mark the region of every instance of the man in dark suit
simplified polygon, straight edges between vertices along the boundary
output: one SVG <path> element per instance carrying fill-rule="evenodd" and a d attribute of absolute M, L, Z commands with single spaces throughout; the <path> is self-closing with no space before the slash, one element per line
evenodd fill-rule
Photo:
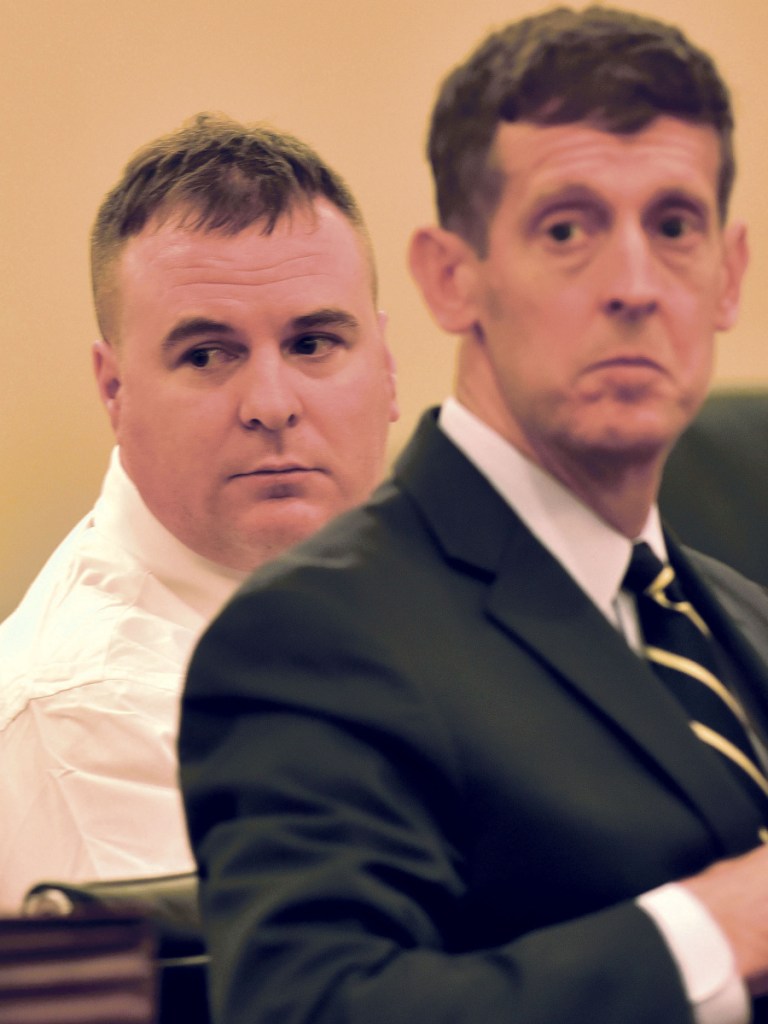
<path fill-rule="evenodd" d="M 768 970 L 768 784 L 763 771 L 768 720 L 768 600 L 761 589 L 721 564 L 681 548 L 661 527 L 655 500 L 665 457 L 704 399 L 710 378 L 714 335 L 734 322 L 746 257 L 745 228 L 725 220 L 733 169 L 729 97 L 710 59 L 669 26 L 625 13 L 595 7 L 578 14 L 562 8 L 494 32 L 442 85 L 429 140 L 441 223 L 415 233 L 412 269 L 439 324 L 460 337 L 456 395 L 424 419 L 389 482 L 368 502 L 255 576 L 211 627 L 192 661 L 180 734 L 183 781 L 213 959 L 213 1000 L 219 1024 L 574 1024 L 745 1024 L 760 1008 Z M 669 666 L 738 721 L 742 739 L 728 740 L 661 678 Z M 647 604 L 664 619 L 685 620 L 705 646 L 700 659 L 651 636 Z M 660 560 L 652 582 L 632 590 L 637 556 Z"/>

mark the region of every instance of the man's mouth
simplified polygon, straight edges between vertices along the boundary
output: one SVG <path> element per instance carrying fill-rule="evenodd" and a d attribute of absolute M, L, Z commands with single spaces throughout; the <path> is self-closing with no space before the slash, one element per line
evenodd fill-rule
<path fill-rule="evenodd" d="M 322 472 L 320 467 L 300 465 L 301 464 L 265 464 L 251 469 L 231 474 L 230 479 L 246 478 L 251 477 L 268 478 L 294 476 L 311 473 Z"/>
<path fill-rule="evenodd" d="M 662 368 L 656 361 L 645 356 L 617 356 L 598 361 L 592 365 L 591 369 L 618 368 L 624 367 L 633 368 L 643 368 L 661 370 Z"/>
<path fill-rule="evenodd" d="M 618 383 L 624 380 L 626 383 L 643 381 L 647 383 L 655 379 L 668 376 L 668 372 L 662 363 L 646 356 L 627 356 L 610 357 L 597 360 L 588 367 L 586 372 L 588 376 L 597 374 L 599 379 L 614 379 Z"/>
<path fill-rule="evenodd" d="M 294 473 L 301 473 L 310 471 L 307 467 L 291 466 L 287 466 L 283 467 L 265 467 L 253 471 L 254 475 L 280 475 Z"/>

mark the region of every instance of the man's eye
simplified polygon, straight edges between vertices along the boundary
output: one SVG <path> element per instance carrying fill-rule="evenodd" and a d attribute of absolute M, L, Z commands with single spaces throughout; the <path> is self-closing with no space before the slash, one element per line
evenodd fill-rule
<path fill-rule="evenodd" d="M 684 217 L 679 215 L 671 215 L 665 217 L 660 221 L 659 228 L 660 233 L 665 237 L 671 239 L 677 239 L 682 237 L 688 233 L 688 225 Z"/>
<path fill-rule="evenodd" d="M 210 346 L 199 347 L 191 350 L 185 354 L 184 361 L 195 368 L 202 369 L 208 368 L 215 362 L 222 362 L 227 360 L 227 354 L 220 346 L 208 345 Z"/>
<path fill-rule="evenodd" d="M 324 335 L 316 335 L 305 335 L 294 340 L 291 345 L 291 352 L 296 355 L 303 356 L 322 356 L 336 347 L 339 343 L 337 339 Z"/>
<path fill-rule="evenodd" d="M 564 221 L 553 224 L 548 228 L 548 232 L 551 238 L 558 242 L 566 242 L 571 240 L 575 237 L 576 231 L 576 225 L 572 222 Z"/>
<path fill-rule="evenodd" d="M 203 368 L 209 365 L 211 354 L 210 350 L 206 349 L 196 349 L 189 353 L 186 360 L 193 366 L 200 368 Z"/>
<path fill-rule="evenodd" d="M 545 233 L 549 240 L 559 246 L 571 243 L 583 241 L 586 234 L 585 225 L 578 220 L 570 219 L 554 220 L 545 226 Z"/>

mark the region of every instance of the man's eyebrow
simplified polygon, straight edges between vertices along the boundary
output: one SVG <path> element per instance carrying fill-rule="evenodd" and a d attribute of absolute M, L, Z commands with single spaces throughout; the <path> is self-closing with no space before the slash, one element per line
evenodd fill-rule
<path fill-rule="evenodd" d="M 211 334 L 225 335 L 233 335 L 235 332 L 233 327 L 225 322 L 214 320 L 204 317 L 190 317 L 180 321 L 165 337 L 162 344 L 163 350 L 170 350 L 179 344 L 190 339 Z"/>
<path fill-rule="evenodd" d="M 188 340 L 214 334 L 231 336 L 237 333 L 231 324 L 205 317 L 191 317 L 182 320 L 172 328 L 163 340 L 162 348 L 168 351 Z M 353 330 L 359 328 L 359 320 L 349 312 L 339 308 L 330 307 L 318 309 L 294 318 L 290 322 L 290 330 L 300 332 L 327 327 L 347 328 Z"/>
<path fill-rule="evenodd" d="M 359 328 L 359 320 L 349 312 L 338 308 L 329 307 L 319 309 L 291 319 L 291 328 L 298 332 L 326 327 L 337 327 L 355 329 Z"/>
<path fill-rule="evenodd" d="M 597 204 L 603 205 L 604 201 L 597 190 L 588 185 L 568 182 L 554 186 L 535 197 L 531 204 L 532 212 L 536 212 L 550 208 L 557 209 L 561 207 Z"/>
<path fill-rule="evenodd" d="M 588 185 L 566 182 L 554 186 L 533 197 L 524 216 L 525 224 L 533 230 L 542 218 L 565 210 L 578 209 L 593 209 L 606 210 L 606 204 L 597 191 Z"/>
<path fill-rule="evenodd" d="M 679 206 L 707 215 L 709 211 L 707 201 L 695 192 L 679 187 L 675 187 L 667 189 L 663 189 L 653 198 L 652 207 Z"/>

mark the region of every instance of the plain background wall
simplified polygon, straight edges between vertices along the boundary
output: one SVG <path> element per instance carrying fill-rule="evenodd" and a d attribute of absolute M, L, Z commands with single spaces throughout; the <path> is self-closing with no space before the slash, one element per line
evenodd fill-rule
<path fill-rule="evenodd" d="M 135 148 L 202 109 L 220 110 L 242 120 L 266 120 L 305 139 L 346 177 L 363 206 L 378 254 L 382 306 L 390 313 L 390 340 L 398 360 L 402 418 L 392 434 L 392 455 L 401 446 L 423 407 L 444 397 L 450 388 L 453 345 L 430 321 L 409 278 L 403 257 L 413 226 L 432 219 L 431 187 L 423 151 L 426 123 L 438 82 L 490 28 L 543 7 L 527 0 L 215 0 L 1 0 L 0 81 L 2 140 L 0 207 L 0 290 L 3 358 L 0 367 L 0 618 L 9 612 L 55 544 L 90 507 L 98 491 L 111 443 L 106 416 L 97 399 L 90 368 L 90 342 L 97 336 L 88 290 L 87 235 L 98 204 Z M 765 129 L 765 39 L 768 35 L 768 5 L 754 0 L 731 0 L 727 5 L 691 0 L 617 3 L 679 23 L 695 41 L 714 54 L 733 91 L 738 120 L 737 151 L 741 167 L 732 212 L 750 223 L 753 256 L 739 328 L 722 338 L 717 383 L 754 384 L 768 381 L 768 351 L 763 339 L 768 311 L 768 205 L 764 202 L 768 139 Z"/>

